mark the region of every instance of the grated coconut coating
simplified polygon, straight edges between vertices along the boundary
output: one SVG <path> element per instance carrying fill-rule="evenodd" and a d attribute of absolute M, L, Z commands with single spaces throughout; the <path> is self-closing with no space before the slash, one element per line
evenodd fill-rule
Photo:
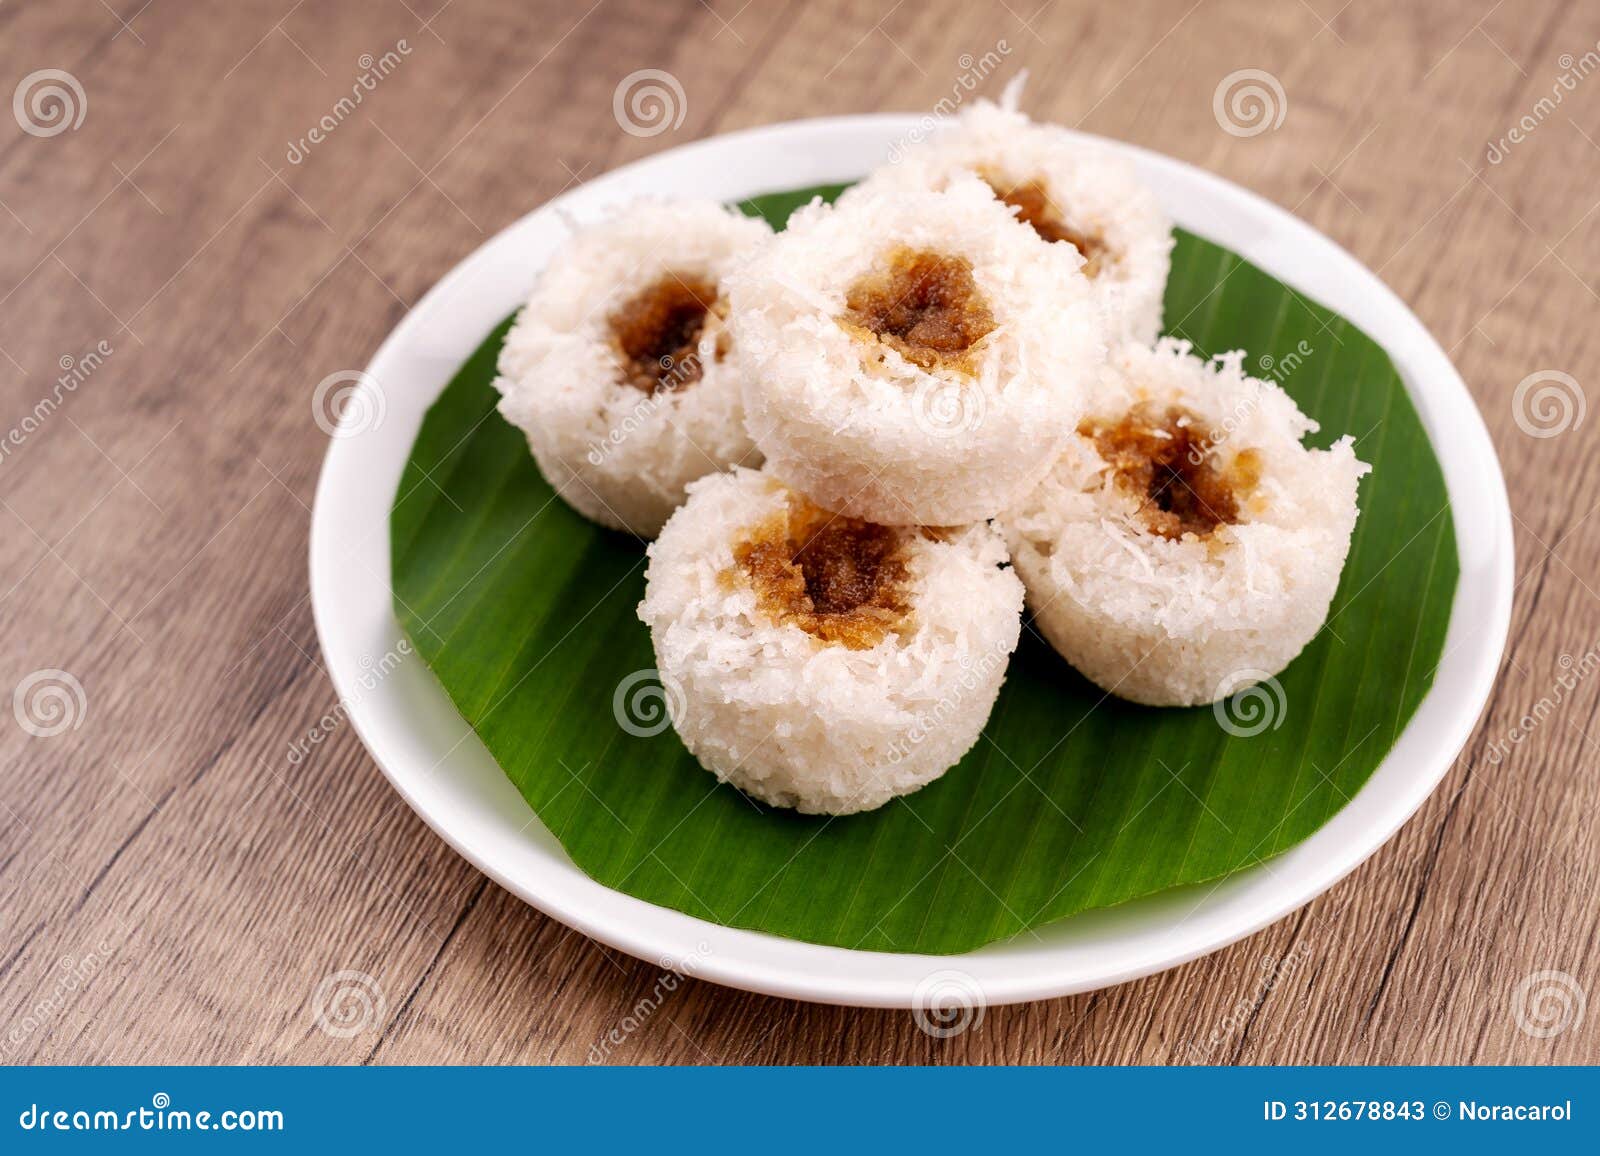
<path fill-rule="evenodd" d="M 712 201 L 637 202 L 624 207 L 604 221 L 578 230 L 551 259 L 506 340 L 499 359 L 500 412 L 523 431 L 543 475 L 571 507 L 600 524 L 652 538 L 682 500 L 686 484 L 701 476 L 736 464 L 759 465 L 761 460 L 744 428 L 738 363 L 719 310 L 726 311 L 725 297 L 705 318 L 692 354 L 661 365 L 666 384 L 649 392 L 625 380 L 628 365 L 611 320 L 657 281 L 681 291 L 699 281 L 715 287 L 732 268 L 771 238 L 769 227 Z"/>
<path fill-rule="evenodd" d="M 762 588 L 739 561 L 753 537 L 811 504 L 765 472 L 740 469 L 698 480 L 649 551 L 646 592 L 638 614 L 649 627 L 672 721 L 688 749 L 718 778 L 765 802 L 809 813 L 845 814 L 874 808 L 936 780 L 972 747 L 989 715 L 1019 636 L 1023 592 L 998 533 L 984 523 L 950 531 L 896 530 L 903 571 L 903 609 L 869 646 L 831 642 L 773 613 Z M 839 524 L 824 513 L 820 525 Z"/>
<path fill-rule="evenodd" d="M 1048 471 L 1078 421 L 1087 391 L 1103 365 L 1102 325 L 1077 253 L 1069 246 L 1043 247 L 976 178 L 952 182 L 947 192 L 851 190 L 835 207 L 816 202 L 798 211 L 770 246 L 729 279 L 730 324 L 745 367 L 746 424 L 774 473 L 828 508 L 887 524 L 957 525 L 987 519 L 1021 499 Z M 991 327 L 964 352 L 925 367 L 851 320 L 851 292 L 905 252 L 933 254 L 965 264 Z"/>
<path fill-rule="evenodd" d="M 1299 653 L 1324 624 L 1343 567 L 1357 515 L 1357 482 L 1371 468 L 1357 459 L 1349 436 L 1325 450 L 1306 449 L 1300 440 L 1317 427 L 1276 384 L 1244 375 L 1238 351 L 1206 363 L 1190 353 L 1188 343 L 1164 339 L 1153 350 L 1131 345 L 1120 351 L 1085 424 L 1116 422 L 1130 411 L 1165 413 L 1176 407 L 1212 445 L 1202 457 L 1222 471 L 1256 479 L 1239 490 L 1237 521 L 1172 539 L 1149 529 L 1149 508 L 1122 488 L 1093 438 L 1079 436 L 1043 484 L 1000 520 L 1038 627 L 1064 657 L 1098 686 L 1127 699 L 1153 705 L 1192 705 L 1210 702 L 1237 689 L 1240 676 L 1251 682 L 1277 674 Z"/>

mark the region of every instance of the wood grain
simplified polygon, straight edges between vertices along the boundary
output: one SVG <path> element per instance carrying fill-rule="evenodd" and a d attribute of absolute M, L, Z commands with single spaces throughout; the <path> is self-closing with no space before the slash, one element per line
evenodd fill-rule
<path fill-rule="evenodd" d="M 3 718 L 0 737 L 0 1058 L 15 1062 L 581 1062 L 631 1015 L 642 1022 L 606 1053 L 610 1062 L 1478 1062 L 1597 1062 L 1600 1010 L 1552 1037 L 1524 1032 L 1513 1011 L 1519 984 L 1538 971 L 1562 971 L 1596 998 L 1600 687 L 1582 679 L 1517 742 L 1519 721 L 1600 643 L 1600 457 L 1594 418 L 1547 438 L 1524 433 L 1512 398 L 1528 374 L 1558 369 L 1589 390 L 1599 377 L 1600 82 L 1587 74 L 1541 106 L 1600 37 L 1594 13 L 1569 2 L 1396 5 L 1367 0 L 998 4 L 600 0 L 572 5 L 488 0 L 249 1 L 201 11 L 165 0 L 69 0 L 0 7 L 0 76 L 8 90 L 40 68 L 70 72 L 88 101 L 81 126 L 47 137 L 0 125 L 0 425 L 15 432 L 0 456 L 0 690 L 42 669 L 69 671 L 85 690 L 78 728 L 38 738 Z M 1387 846 L 1319 901 L 1232 948 L 1149 979 L 1081 997 L 990 1010 L 977 1030 L 934 1040 L 904 1014 L 807 1006 L 686 982 L 641 1016 L 661 973 L 573 934 L 488 882 L 428 831 L 389 787 L 346 726 L 295 766 L 286 752 L 335 702 L 318 657 L 305 583 L 308 508 L 326 440 L 311 419 L 310 392 L 327 374 L 360 367 L 413 301 L 483 238 L 567 186 L 635 157 L 715 132 L 809 115 L 932 108 L 974 58 L 994 50 L 1006 61 L 986 90 L 1025 65 L 1034 114 L 1136 142 L 1216 171 L 1301 214 L 1381 273 L 1453 354 L 1500 450 L 1517 521 L 1517 592 L 1511 641 L 1494 699 L 1446 782 Z M 687 93 L 682 126 L 649 139 L 620 132 L 611 99 L 621 77 L 644 67 L 673 72 Z M 1238 69 L 1269 71 L 1288 102 L 1281 127 L 1245 138 L 1220 130 L 1212 94 Z M 371 975 L 383 1010 L 352 1035 L 329 1034 L 312 1014 L 318 985 L 342 969 Z M 400 64 L 296 164 L 287 154 L 378 57 L 406 41 Z M 1525 116 L 1533 127 L 1491 164 L 1485 150 Z M 58 390 L 66 357 L 85 378 Z"/>

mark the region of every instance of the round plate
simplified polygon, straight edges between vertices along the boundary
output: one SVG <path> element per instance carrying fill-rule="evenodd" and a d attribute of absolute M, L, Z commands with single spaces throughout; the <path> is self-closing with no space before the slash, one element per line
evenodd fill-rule
<path fill-rule="evenodd" d="M 319 638 L 331 677 L 360 736 L 398 791 L 433 829 L 491 878 L 548 914 L 614 948 L 717 982 L 781 996 L 856 1005 L 915 1007 L 924 985 L 957 983 L 987 1004 L 1046 998 L 1122 982 L 1179 964 L 1242 938 L 1313 899 L 1374 852 L 1422 803 L 1461 750 L 1490 691 L 1508 630 L 1513 576 L 1510 510 L 1497 458 L 1472 398 L 1440 347 L 1399 299 L 1353 257 L 1298 219 L 1235 185 L 1174 160 L 1121 144 L 1177 223 L 1239 254 L 1358 325 L 1385 348 L 1398 368 L 1437 451 L 1454 508 L 1474 515 L 1456 520 L 1461 574 L 1443 656 L 1432 688 L 1391 752 L 1359 793 L 1320 830 L 1289 852 L 1210 887 L 1187 888 L 1061 921 L 1030 936 L 955 957 L 851 951 L 715 925 L 608 889 L 583 874 L 533 815 L 421 661 L 382 662 L 404 644 L 391 610 L 388 520 L 391 503 L 425 410 L 488 331 L 526 298 L 539 268 L 568 231 L 563 216 L 590 220 L 611 204 L 641 195 L 698 196 L 733 201 L 764 192 L 854 180 L 882 162 L 890 146 L 912 136 L 919 117 L 865 116 L 801 121 L 721 136 L 661 153 L 577 187 L 498 234 L 451 271 L 400 323 L 367 367 L 383 404 L 362 409 L 362 430 L 342 428 L 331 443 L 317 489 L 310 550 L 311 593 Z"/>

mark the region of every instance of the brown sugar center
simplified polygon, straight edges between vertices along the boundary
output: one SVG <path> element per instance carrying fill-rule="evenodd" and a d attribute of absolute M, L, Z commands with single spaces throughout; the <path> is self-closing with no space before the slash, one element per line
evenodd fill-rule
<path fill-rule="evenodd" d="M 1109 251 L 1101 236 L 1080 231 L 1070 226 L 1048 194 L 1042 182 L 1037 180 L 1016 184 L 1004 181 L 991 174 L 983 177 L 998 198 L 1018 211 L 1018 219 L 1033 228 L 1040 237 L 1049 242 L 1067 242 L 1073 245 L 1084 258 L 1083 272 L 1090 278 L 1096 277 L 1103 269 Z"/>
<path fill-rule="evenodd" d="M 1220 468 L 1212 451 L 1216 441 L 1189 416 L 1174 407 L 1160 414 L 1137 408 L 1113 424 L 1083 422 L 1078 431 L 1093 440 L 1102 458 L 1111 466 L 1118 484 L 1140 502 L 1139 515 L 1148 530 L 1171 540 L 1190 534 L 1206 538 L 1220 525 L 1236 523 L 1239 519 L 1241 499 L 1255 483 L 1253 451 L 1242 451 L 1227 470 Z"/>
<path fill-rule="evenodd" d="M 918 366 L 928 369 L 941 365 L 965 369 L 964 355 L 996 326 L 993 316 L 974 279 L 971 262 L 962 257 L 898 246 L 878 266 L 854 282 L 846 292 L 847 322 L 866 330 Z"/>
<path fill-rule="evenodd" d="M 670 392 L 682 389 L 699 380 L 703 369 L 696 349 L 707 318 L 719 301 L 715 282 L 700 276 L 667 273 L 632 297 L 608 317 L 612 338 L 622 358 L 622 381 L 652 395 L 659 389 Z"/>
<path fill-rule="evenodd" d="M 755 588 L 760 607 L 778 622 L 796 625 L 818 639 L 856 649 L 870 648 L 899 626 L 909 610 L 906 587 L 907 575 L 901 532 L 863 520 L 834 515 L 803 502 L 795 502 L 789 510 L 754 530 L 735 550 L 735 560 Z"/>

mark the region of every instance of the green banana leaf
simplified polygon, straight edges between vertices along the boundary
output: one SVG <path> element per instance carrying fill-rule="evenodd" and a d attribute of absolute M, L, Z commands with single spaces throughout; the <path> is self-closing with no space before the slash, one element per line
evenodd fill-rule
<path fill-rule="evenodd" d="M 1351 432 L 1374 472 L 1361 484 L 1361 515 L 1328 626 L 1276 681 L 1213 709 L 1157 710 L 1106 698 L 1027 629 L 983 740 L 936 784 L 871 813 L 831 819 L 760 807 L 699 768 L 660 713 L 641 727 L 638 698 L 654 662 L 648 633 L 634 615 L 644 587 L 644 551 L 633 537 L 596 528 L 553 497 L 518 432 L 494 413 L 493 366 L 509 320 L 490 334 L 426 414 L 390 520 L 395 613 L 414 646 L 532 809 L 580 868 L 608 887 L 718 923 L 847 948 L 930 953 L 963 952 L 1081 912 L 1224 876 L 1284 851 L 1315 831 L 1363 786 L 1428 691 L 1446 634 L 1459 565 L 1441 469 L 1398 374 L 1382 349 L 1352 325 L 1224 249 L 1180 230 L 1165 305 L 1170 330 L 1208 353 L 1244 347 L 1250 372 L 1276 378 L 1322 426 L 1317 445 Z M 793 207 L 828 189 L 775 194 L 741 206 L 781 226 Z"/>

